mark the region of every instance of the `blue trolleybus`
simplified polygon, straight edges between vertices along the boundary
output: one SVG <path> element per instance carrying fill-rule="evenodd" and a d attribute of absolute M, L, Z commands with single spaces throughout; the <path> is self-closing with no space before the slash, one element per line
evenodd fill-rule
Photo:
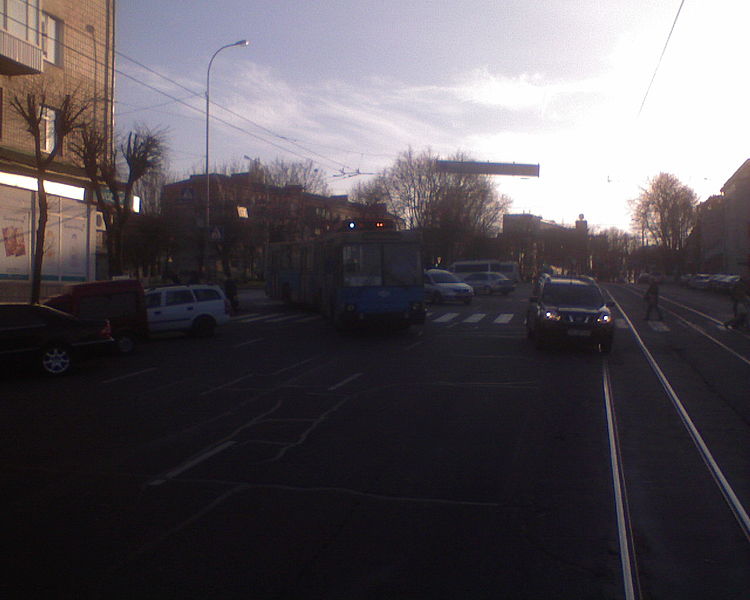
<path fill-rule="evenodd" d="M 392 222 L 382 221 L 349 221 L 343 231 L 332 233 L 315 240 L 269 244 L 266 255 L 266 293 L 271 298 L 311 307 L 325 315 L 339 328 L 372 322 L 392 323 L 401 328 L 424 323 L 425 317 L 423 280 L 421 260 L 421 237 L 416 231 L 396 231 Z"/>

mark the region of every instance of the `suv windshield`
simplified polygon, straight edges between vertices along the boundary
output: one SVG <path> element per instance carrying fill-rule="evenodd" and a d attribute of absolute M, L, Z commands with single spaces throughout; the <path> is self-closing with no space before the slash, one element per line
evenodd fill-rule
<path fill-rule="evenodd" d="M 601 294 L 595 286 L 571 284 L 549 284 L 544 287 L 542 298 L 543 303 L 559 306 L 575 306 L 591 308 L 598 308 L 604 304 Z"/>

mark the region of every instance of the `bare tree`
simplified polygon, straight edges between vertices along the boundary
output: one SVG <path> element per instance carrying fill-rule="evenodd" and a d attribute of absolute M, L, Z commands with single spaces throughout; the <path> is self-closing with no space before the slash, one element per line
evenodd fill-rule
<path fill-rule="evenodd" d="M 325 173 L 317 167 L 311 160 L 303 161 L 288 161 L 278 158 L 268 165 L 261 164 L 258 160 L 254 161 L 254 167 L 255 179 L 272 186 L 283 187 L 287 185 L 297 185 L 302 186 L 303 190 L 309 193 L 323 195 L 330 195 L 330 188 L 326 180 Z"/>
<path fill-rule="evenodd" d="M 10 105 L 26 124 L 27 131 L 34 140 L 34 164 L 36 172 L 38 213 L 32 271 L 30 302 L 35 304 L 40 300 L 41 286 L 41 277 L 44 255 L 45 234 L 48 217 L 48 202 L 44 182 L 46 175 L 61 152 L 64 142 L 69 135 L 79 127 L 84 114 L 90 108 L 91 100 L 84 97 L 80 89 L 68 94 L 52 91 L 43 84 L 29 87 L 10 98 Z M 50 150 L 46 136 L 49 130 L 46 124 L 52 120 L 52 146 Z"/>
<path fill-rule="evenodd" d="M 497 234 L 501 215 L 506 212 L 511 202 L 510 197 L 498 195 L 489 177 L 482 175 L 448 173 L 438 171 L 436 167 L 437 156 L 428 149 L 417 155 L 410 147 L 398 157 L 393 166 L 385 170 L 376 178 L 355 188 L 354 199 L 363 203 L 386 202 L 389 211 L 403 219 L 409 228 L 419 229 L 423 231 L 428 252 L 445 259 L 458 256 L 472 248 L 482 247 L 478 240 Z M 466 156 L 460 153 L 453 156 L 451 160 L 467 160 Z"/>
<path fill-rule="evenodd" d="M 132 212 L 132 203 L 135 184 L 149 173 L 160 169 L 166 151 L 164 130 L 152 130 L 140 126 L 125 136 L 113 157 L 107 150 L 107 141 L 105 136 L 93 123 L 88 123 L 82 128 L 79 141 L 72 145 L 72 149 L 92 183 L 99 211 L 102 213 L 105 225 L 110 277 L 123 274 L 123 231 Z M 123 183 L 119 178 L 119 173 L 123 165 L 127 167 L 128 176 Z"/>
<path fill-rule="evenodd" d="M 693 190 L 680 182 L 678 178 L 668 173 L 661 173 L 649 181 L 648 186 L 642 189 L 640 196 L 631 203 L 633 229 L 646 235 L 661 248 L 664 265 L 664 269 L 669 270 L 679 260 L 687 238 L 695 223 L 696 216 L 697 196 Z"/>

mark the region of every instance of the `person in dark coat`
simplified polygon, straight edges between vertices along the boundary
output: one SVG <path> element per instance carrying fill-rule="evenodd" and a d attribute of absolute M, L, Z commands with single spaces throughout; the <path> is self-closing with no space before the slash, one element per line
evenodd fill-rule
<path fill-rule="evenodd" d="M 224 285 L 225 293 L 229 301 L 233 311 L 237 312 L 238 306 L 238 288 L 235 280 L 230 277 L 225 280 Z"/>
<path fill-rule="evenodd" d="M 649 285 L 645 293 L 644 298 L 647 307 L 646 311 L 645 320 L 650 320 L 651 312 L 655 309 L 659 321 L 664 320 L 658 303 L 659 299 L 659 290 L 658 283 L 655 277 L 651 277 L 650 280 Z"/>
<path fill-rule="evenodd" d="M 735 316 L 723 324 L 727 329 L 741 329 L 747 326 L 748 314 L 750 310 L 750 301 L 744 288 L 740 289 L 735 300 Z"/>

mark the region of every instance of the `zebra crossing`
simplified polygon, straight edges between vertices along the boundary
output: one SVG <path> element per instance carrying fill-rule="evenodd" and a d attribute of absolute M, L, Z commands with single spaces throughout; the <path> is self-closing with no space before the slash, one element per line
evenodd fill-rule
<path fill-rule="evenodd" d="M 476 312 L 470 313 L 448 312 L 438 312 L 428 311 L 426 315 L 427 321 L 440 325 L 452 325 L 461 324 L 474 325 L 482 323 L 489 323 L 496 325 L 523 324 L 523 316 L 519 316 L 514 313 L 491 313 Z M 232 321 L 238 323 L 268 323 L 272 324 L 281 323 L 306 323 L 322 319 L 321 315 L 305 313 L 273 312 L 269 313 L 251 313 L 234 317 Z"/>
<path fill-rule="evenodd" d="M 466 313 L 447 311 L 427 311 L 426 316 L 426 321 L 438 325 L 448 325 L 453 326 L 461 324 L 470 325 L 483 324 L 524 326 L 524 315 L 515 313 L 494 313 L 476 312 Z M 323 319 L 321 315 L 317 314 L 289 312 L 273 312 L 269 313 L 250 313 L 234 317 L 231 321 L 241 323 L 263 323 L 276 324 L 307 323 Z M 649 322 L 650 327 L 656 331 L 669 331 L 665 324 L 658 322 Z M 615 318 L 615 326 L 619 329 L 625 329 L 629 327 L 625 320 L 621 318 Z"/>

